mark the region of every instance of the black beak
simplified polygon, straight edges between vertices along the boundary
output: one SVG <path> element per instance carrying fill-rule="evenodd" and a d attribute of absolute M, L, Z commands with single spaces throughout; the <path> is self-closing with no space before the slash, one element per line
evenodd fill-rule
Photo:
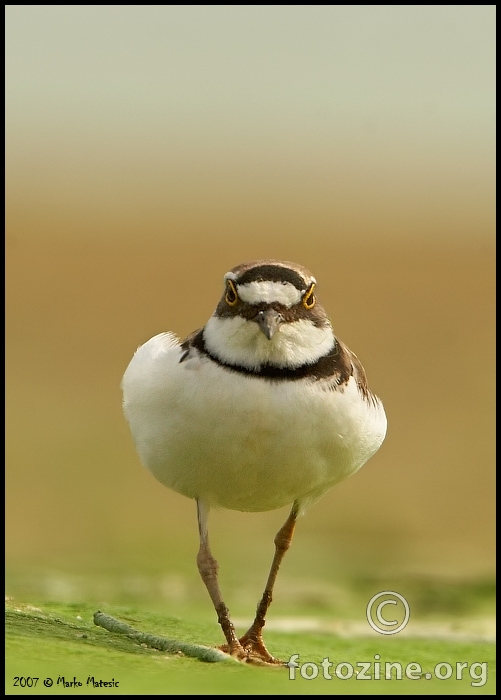
<path fill-rule="evenodd" d="M 259 312 L 254 319 L 265 336 L 269 340 L 271 339 L 281 324 L 284 320 L 283 316 L 273 308 L 269 307 Z"/>

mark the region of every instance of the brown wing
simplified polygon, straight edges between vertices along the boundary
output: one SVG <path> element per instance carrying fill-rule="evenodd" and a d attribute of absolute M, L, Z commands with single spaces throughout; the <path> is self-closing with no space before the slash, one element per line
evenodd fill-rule
<path fill-rule="evenodd" d="M 365 371 L 359 359 L 343 342 L 336 338 L 340 353 L 345 361 L 343 363 L 345 367 L 349 360 L 351 367 L 350 377 L 352 376 L 356 379 L 357 386 L 364 399 L 375 405 L 379 402 L 377 398 L 369 389 Z"/>

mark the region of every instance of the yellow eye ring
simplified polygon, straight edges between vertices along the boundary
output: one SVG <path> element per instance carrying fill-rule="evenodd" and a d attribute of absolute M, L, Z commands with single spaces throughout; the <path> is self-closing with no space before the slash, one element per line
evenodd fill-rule
<path fill-rule="evenodd" d="M 238 295 L 235 284 L 232 280 L 228 279 L 227 282 L 227 289 L 226 293 L 225 298 L 226 303 L 230 306 L 235 306 L 239 300 Z"/>
<path fill-rule="evenodd" d="M 316 283 L 312 283 L 307 291 L 304 296 L 302 302 L 304 307 L 309 310 L 313 308 L 316 302 L 316 298 L 314 294 L 315 284 Z"/>

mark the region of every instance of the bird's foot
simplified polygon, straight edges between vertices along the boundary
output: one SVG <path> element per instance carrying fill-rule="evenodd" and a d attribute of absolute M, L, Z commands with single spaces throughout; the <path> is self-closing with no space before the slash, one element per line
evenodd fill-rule
<path fill-rule="evenodd" d="M 267 649 L 262 638 L 261 634 L 253 635 L 245 634 L 239 641 L 242 647 L 249 656 L 250 659 L 257 658 L 266 664 L 277 665 L 283 665 L 282 661 L 272 656 Z"/>
<path fill-rule="evenodd" d="M 284 663 L 271 655 L 268 651 L 260 634 L 251 636 L 247 634 L 230 645 L 228 643 L 217 648 L 228 654 L 242 662 L 260 665 L 284 665 Z"/>

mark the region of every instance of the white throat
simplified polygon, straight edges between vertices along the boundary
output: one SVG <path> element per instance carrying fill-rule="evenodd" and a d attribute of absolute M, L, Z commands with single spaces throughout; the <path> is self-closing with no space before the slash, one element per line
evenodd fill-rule
<path fill-rule="evenodd" d="M 224 363 L 241 366 L 258 371 L 262 365 L 269 364 L 282 368 L 296 369 L 306 364 L 313 364 L 332 349 L 334 345 L 334 337 L 330 325 L 318 328 L 309 320 L 303 319 L 281 325 L 270 340 L 265 337 L 256 322 L 242 318 L 241 316 L 225 317 L 212 316 L 204 328 L 204 339 L 207 349 Z"/>

